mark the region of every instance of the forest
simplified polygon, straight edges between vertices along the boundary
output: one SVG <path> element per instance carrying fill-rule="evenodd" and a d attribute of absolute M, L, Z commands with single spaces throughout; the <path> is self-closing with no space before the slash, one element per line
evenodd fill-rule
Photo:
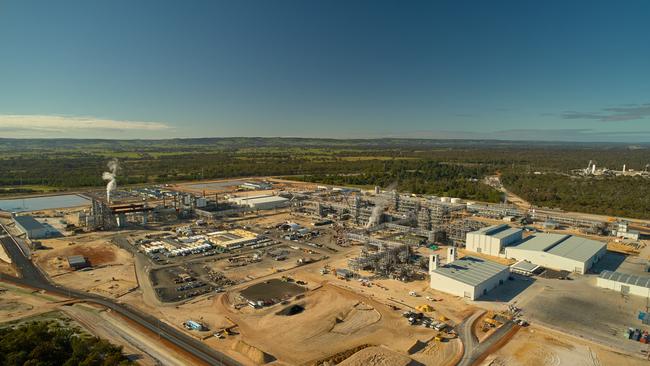
<path fill-rule="evenodd" d="M 528 201 L 544 207 L 559 208 L 570 211 L 616 216 L 650 219 L 650 180 L 639 177 L 572 177 L 560 174 L 551 173 L 542 175 L 509 173 L 501 177 L 502 183 L 511 191 Z"/>
<path fill-rule="evenodd" d="M 429 194 L 441 196 L 456 197 L 491 202 L 499 202 L 502 198 L 501 193 L 482 183 L 480 179 L 486 174 L 491 172 L 484 167 L 474 168 L 468 168 L 460 165 L 444 164 L 428 160 L 418 160 L 415 165 L 404 161 L 384 161 L 383 169 L 375 170 L 360 171 L 354 174 L 318 174 L 295 177 L 285 177 L 289 179 L 293 178 L 297 180 L 337 185 L 362 186 L 366 187 L 379 186 L 385 188 L 394 188 L 399 191 L 417 194 Z"/>
<path fill-rule="evenodd" d="M 66 328 L 53 321 L 28 322 L 15 328 L 6 328 L 0 329 L 0 365 L 13 366 L 33 365 L 46 366 L 119 366 L 134 365 L 122 353 L 122 349 L 98 338 L 85 335 L 75 328 Z"/>
<path fill-rule="evenodd" d="M 322 183 L 388 187 L 392 185 L 405 192 L 441 195 L 493 202 L 500 200 L 499 193 L 481 183 L 485 175 L 501 174 L 506 187 L 537 205 L 589 212 L 612 214 L 623 213 L 631 217 L 648 217 L 647 200 L 650 180 L 629 178 L 609 178 L 599 179 L 571 177 L 571 170 L 583 168 L 593 159 L 598 166 L 621 169 L 624 163 L 629 168 L 642 171 L 650 162 L 650 145 L 565 143 L 513 141 L 394 139 L 346 140 L 290 138 L 208 138 L 204 139 L 140 140 L 24 140 L 0 139 L 0 196 L 70 190 L 81 190 L 104 185 L 101 176 L 109 159 L 120 159 L 119 185 L 153 184 L 247 176 L 280 176 Z"/>

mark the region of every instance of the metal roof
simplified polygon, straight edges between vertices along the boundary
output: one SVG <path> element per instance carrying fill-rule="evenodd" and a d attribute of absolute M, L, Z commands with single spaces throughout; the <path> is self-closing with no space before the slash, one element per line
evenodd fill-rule
<path fill-rule="evenodd" d="M 534 272 L 537 268 L 538 270 L 539 266 L 530 262 L 523 260 L 512 265 L 511 268 L 514 269 L 523 271 L 528 272 Z"/>
<path fill-rule="evenodd" d="M 246 200 L 246 204 L 258 204 L 262 203 L 279 202 L 283 202 L 288 201 L 288 199 L 283 197 L 277 196 L 271 196 L 269 197 L 263 197 L 250 199 Z"/>
<path fill-rule="evenodd" d="M 71 256 L 67 257 L 67 262 L 68 260 L 69 265 L 77 265 L 86 264 L 86 258 L 80 255 L 73 255 L 75 256 Z"/>
<path fill-rule="evenodd" d="M 494 237 L 500 239 L 502 239 L 522 231 L 521 229 L 517 228 L 513 228 L 506 224 L 498 224 L 500 225 L 495 225 L 479 229 L 472 233 Z"/>
<path fill-rule="evenodd" d="M 548 253 L 557 255 L 562 257 L 584 262 L 588 260 L 601 250 L 602 248 L 606 247 L 606 244 L 602 242 L 575 236 L 572 236 L 548 250 Z"/>
<path fill-rule="evenodd" d="M 639 276 L 620 272 L 614 272 L 605 270 L 600 273 L 599 277 L 605 279 L 610 280 L 621 283 L 643 287 L 650 288 L 650 277 Z"/>
<path fill-rule="evenodd" d="M 514 249 L 518 249 L 532 251 L 543 251 L 561 257 L 583 262 L 587 261 L 607 245 L 602 242 L 575 236 L 558 234 L 548 234 L 537 234 L 526 239 L 520 244 L 513 247 Z"/>
<path fill-rule="evenodd" d="M 546 251 L 552 247 L 569 238 L 569 235 L 555 234 L 538 234 L 527 238 L 522 242 L 514 247 L 516 249 L 528 250 L 533 251 Z"/>
<path fill-rule="evenodd" d="M 522 231 L 522 229 L 516 228 L 509 228 L 506 230 L 501 231 L 498 233 L 490 236 L 496 237 L 494 238 L 502 239 L 510 236 L 514 234 L 521 233 Z"/>
<path fill-rule="evenodd" d="M 44 225 L 36 220 L 31 216 L 16 216 L 14 219 L 17 224 L 21 226 L 24 230 L 28 231 L 44 229 Z"/>
<path fill-rule="evenodd" d="M 497 224 L 499 225 L 495 225 L 487 227 L 481 228 L 473 233 L 477 233 L 485 235 L 493 235 L 510 227 L 506 224 Z"/>
<path fill-rule="evenodd" d="M 439 267 L 431 272 L 434 272 L 472 286 L 477 286 L 505 270 L 508 270 L 508 267 L 495 262 L 479 258 L 467 256 L 450 263 Z"/>

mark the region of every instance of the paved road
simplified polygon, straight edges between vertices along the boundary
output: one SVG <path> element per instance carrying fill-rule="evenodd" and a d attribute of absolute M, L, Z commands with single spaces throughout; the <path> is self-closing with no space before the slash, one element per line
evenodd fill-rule
<path fill-rule="evenodd" d="M 198 341 L 156 318 L 141 312 L 124 304 L 118 303 L 98 295 L 78 291 L 53 284 L 45 276 L 27 257 L 13 237 L 3 235 L 8 233 L 0 223 L 0 242 L 14 263 L 21 274 L 20 278 L 0 274 L 0 279 L 7 281 L 40 289 L 66 297 L 73 298 L 101 305 L 114 311 L 137 323 L 194 356 L 210 365 L 239 366 L 238 362 Z"/>
<path fill-rule="evenodd" d="M 473 333 L 472 326 L 475 320 L 481 317 L 486 311 L 477 311 L 463 322 L 458 328 L 459 337 L 463 344 L 464 350 L 463 357 L 457 366 L 471 366 L 475 363 L 495 344 L 500 340 L 515 326 L 514 322 L 510 321 L 506 323 L 497 330 L 486 340 L 480 343 Z"/>

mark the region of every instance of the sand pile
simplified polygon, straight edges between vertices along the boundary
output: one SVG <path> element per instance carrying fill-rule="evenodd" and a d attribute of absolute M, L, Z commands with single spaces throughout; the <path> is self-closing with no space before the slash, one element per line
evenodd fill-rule
<path fill-rule="evenodd" d="M 240 340 L 233 344 L 232 349 L 245 356 L 255 363 L 259 365 L 265 364 L 273 361 L 276 359 L 271 355 L 266 353 L 252 346 L 241 340 Z"/>
<path fill-rule="evenodd" d="M 352 308 L 347 314 L 341 314 L 335 318 L 335 324 L 331 331 L 334 333 L 347 334 L 353 333 L 377 322 L 381 319 L 381 314 L 373 308 L 373 307 L 363 303 L 359 303 Z"/>
<path fill-rule="evenodd" d="M 349 358 L 338 364 L 340 366 L 365 366 L 369 365 L 378 366 L 405 366 L 410 364 L 412 360 L 408 357 L 399 354 L 383 347 L 368 347 L 354 354 Z"/>

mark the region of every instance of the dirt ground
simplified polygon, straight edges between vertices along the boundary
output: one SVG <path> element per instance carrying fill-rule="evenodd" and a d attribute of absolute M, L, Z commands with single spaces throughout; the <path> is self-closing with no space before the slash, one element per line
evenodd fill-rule
<path fill-rule="evenodd" d="M 110 264 L 123 263 L 130 260 L 131 255 L 127 252 L 118 248 L 110 243 L 110 235 L 102 233 L 103 234 L 89 234 L 71 238 L 60 238 L 43 240 L 42 244 L 46 249 L 33 252 L 33 260 L 51 276 L 71 271 L 67 263 L 66 257 L 74 255 L 80 255 L 86 257 L 90 264 L 94 267 Z"/>
<path fill-rule="evenodd" d="M 400 313 L 373 299 L 326 282 L 322 287 L 308 293 L 305 297 L 285 305 L 279 304 L 268 308 L 257 310 L 247 307 L 238 310 L 234 309 L 227 296 L 222 296 L 217 303 L 217 312 L 223 313 L 237 325 L 242 338 L 252 345 L 272 355 L 280 361 L 290 364 L 304 364 L 365 344 L 384 345 L 405 356 L 419 341 L 423 344 L 428 344 L 435 334 L 434 330 L 409 326 Z M 275 314 L 281 309 L 298 303 L 306 309 L 302 313 L 290 316 Z M 283 342 L 277 342 L 278 335 L 282 335 Z"/>
<path fill-rule="evenodd" d="M 0 262 L 11 263 L 11 259 L 7 254 L 3 246 L 1 244 L 0 247 Z"/>
<path fill-rule="evenodd" d="M 333 274 L 327 274 L 325 278 L 339 282 L 341 286 L 348 288 L 360 294 L 371 297 L 388 305 L 397 306 L 403 310 L 413 310 L 418 306 L 427 304 L 433 307 L 436 311 L 426 315 L 437 317 L 444 316 L 452 320 L 452 323 L 459 323 L 464 319 L 472 314 L 476 309 L 474 306 L 468 304 L 461 298 L 431 289 L 428 278 L 426 279 L 415 281 L 405 283 L 397 280 L 385 279 L 373 280 L 370 287 L 363 286 L 360 282 L 352 280 L 348 281 L 334 279 Z M 354 251 L 343 258 L 335 260 L 330 263 L 331 268 L 347 268 L 347 260 L 355 255 Z M 317 274 L 317 267 L 304 274 L 310 274 L 314 276 L 324 277 Z M 415 291 L 418 296 L 414 297 L 409 295 L 409 291 Z M 370 273 L 361 272 L 361 274 L 370 276 Z M 432 298 L 436 301 L 427 300 L 427 296 Z M 440 249 L 435 253 L 444 251 L 444 249 Z"/>
<path fill-rule="evenodd" d="M 250 177 L 246 178 L 234 178 L 218 180 L 202 181 L 195 181 L 190 183 L 176 184 L 168 188 L 178 191 L 200 194 L 204 193 L 207 195 L 218 193 L 234 192 L 240 195 L 267 194 L 271 193 L 277 190 L 296 190 L 313 189 L 317 186 L 312 183 L 306 183 L 276 179 L 265 177 Z M 242 184 L 248 181 L 270 180 L 273 184 L 273 190 L 256 190 L 236 192 L 238 185 Z M 191 187 L 198 184 L 204 184 L 207 186 L 201 187 Z"/>
<path fill-rule="evenodd" d="M 294 222 L 304 227 L 311 228 L 314 220 L 301 215 L 291 213 L 287 211 L 282 211 L 275 213 L 266 215 L 261 217 L 258 215 L 249 215 L 242 218 L 238 219 L 239 224 L 264 229 L 268 226 L 273 226 L 287 222 Z"/>
<path fill-rule="evenodd" d="M 411 355 L 412 359 L 425 365 L 430 365 L 451 366 L 454 360 L 458 360 L 457 356 L 460 357 L 462 353 L 462 347 L 460 339 L 455 339 L 447 342 L 430 342 L 422 349 L 416 353 Z"/>
<path fill-rule="evenodd" d="M 18 273 L 12 264 L 2 261 L 0 261 L 0 273 L 6 274 L 12 276 L 18 276 Z"/>
<path fill-rule="evenodd" d="M 4 283 L 0 283 L 0 322 L 12 321 L 18 319 L 31 316 L 50 311 L 55 310 L 58 305 L 54 303 L 62 299 L 48 295 L 44 295 L 39 292 L 35 292 L 30 289 L 20 287 Z"/>
<path fill-rule="evenodd" d="M 648 365 L 648 361 L 615 352 L 595 344 L 564 336 L 562 334 L 537 327 L 523 328 L 504 346 L 485 360 L 481 365 L 490 366 L 558 366 L 562 365 L 589 366 L 624 365 L 629 366 Z"/>
<path fill-rule="evenodd" d="M 56 282 L 69 287 L 91 292 L 110 297 L 116 298 L 122 296 L 138 286 L 134 265 L 134 260 L 130 253 L 110 243 L 108 235 L 94 234 L 75 238 L 62 238 L 43 241 L 43 245 L 49 249 L 36 251 L 33 255 L 34 261 Z M 81 255 L 87 258 L 92 266 L 92 270 L 84 271 L 74 271 L 69 268 L 66 258 L 72 255 Z"/>
<path fill-rule="evenodd" d="M 385 366 L 407 366 L 412 361 L 409 357 L 399 354 L 384 347 L 369 347 L 357 352 L 337 365 L 342 366 L 364 366 L 368 365 Z"/>

